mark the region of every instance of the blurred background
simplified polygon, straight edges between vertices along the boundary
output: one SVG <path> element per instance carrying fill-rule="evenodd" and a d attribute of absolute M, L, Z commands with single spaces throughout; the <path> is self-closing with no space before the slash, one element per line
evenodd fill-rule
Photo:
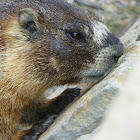
<path fill-rule="evenodd" d="M 88 9 L 94 12 L 109 28 L 115 35 L 119 37 L 123 35 L 123 33 L 127 31 L 130 26 L 140 17 L 140 0 L 64 0 L 71 3 L 74 3 L 79 6 L 85 9 Z"/>
<path fill-rule="evenodd" d="M 75 4 L 83 8 L 84 9 L 88 9 L 92 11 L 104 22 L 115 35 L 119 37 L 123 35 L 123 33 L 127 31 L 127 30 L 140 16 L 140 0 L 63 0 L 74 4 Z M 0 2 L 4 2 L 8 0 L 0 0 Z"/>

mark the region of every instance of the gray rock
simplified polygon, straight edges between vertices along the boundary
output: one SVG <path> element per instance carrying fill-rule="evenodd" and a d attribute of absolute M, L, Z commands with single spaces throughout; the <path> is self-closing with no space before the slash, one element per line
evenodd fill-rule
<path fill-rule="evenodd" d="M 124 84 L 120 91 L 118 96 L 112 104 L 109 110 L 109 111 L 106 112 L 105 117 L 103 121 L 101 126 L 96 133 L 92 133 L 87 135 L 82 136 L 76 140 L 140 140 L 140 132 L 139 134 L 140 126 L 140 101 L 140 85 L 139 87 L 140 79 L 140 57 L 137 62 L 138 62 L 136 67 L 135 68 L 127 78 L 127 80 Z M 138 42 L 134 45 L 139 46 L 140 46 L 140 42 Z"/>
<path fill-rule="evenodd" d="M 132 27 L 121 37 L 121 40 L 125 46 L 128 46 L 136 42 L 136 40 L 137 40 L 140 33 L 140 17 L 139 17 Z"/>
<path fill-rule="evenodd" d="M 89 134 L 83 135 L 76 139 L 77 140 L 129 140 L 139 140 L 140 138 L 140 134 L 138 133 L 140 126 L 140 120 L 139 122 L 140 113 L 139 109 L 140 105 L 140 96 L 139 92 L 140 88 L 139 86 L 140 78 L 140 72 L 139 74 L 140 68 L 140 63 L 136 68 L 136 70 L 134 66 L 135 71 L 133 71 L 130 73 L 130 77 L 128 74 L 126 78 L 127 79 L 126 82 L 122 83 L 122 87 L 120 88 L 118 96 L 111 102 L 111 108 L 109 105 L 109 108 L 107 112 L 105 113 L 105 117 L 103 121 L 98 128 L 91 133 Z M 136 42 L 136 43 L 131 46 L 135 46 L 140 47 L 140 42 Z M 136 50 L 134 48 L 133 52 L 134 51 L 140 55 L 140 49 Z M 138 57 L 137 58 L 137 63 L 135 60 L 135 64 L 137 64 L 140 60 L 140 56 Z"/>
<path fill-rule="evenodd" d="M 87 134 L 92 133 L 94 134 L 97 129 L 101 124 L 102 120 L 104 116 L 104 113 L 109 106 L 112 100 L 116 98 L 116 96 L 126 80 L 129 74 L 134 68 L 136 65 L 138 58 L 140 58 L 140 42 L 134 43 L 134 40 L 136 40 L 136 34 L 135 29 L 137 29 L 137 37 L 140 32 L 140 26 L 136 26 L 140 24 L 140 20 L 139 18 L 135 25 L 128 31 L 128 33 L 132 32 L 129 35 L 129 39 L 127 33 L 120 39 L 125 43 L 126 47 L 124 55 L 120 59 L 118 64 L 114 70 L 105 78 L 99 83 L 86 92 L 85 94 L 70 106 L 63 112 L 44 134 L 43 133 L 39 139 L 40 140 L 75 140 L 79 138 L 80 140 L 84 140 L 85 139 L 80 139 L 82 136 Z M 130 44 L 132 40 L 133 44 Z M 127 43 L 128 43 L 129 46 L 127 46 Z"/>
<path fill-rule="evenodd" d="M 136 41 L 140 41 L 140 33 L 139 35 L 136 40 Z"/>

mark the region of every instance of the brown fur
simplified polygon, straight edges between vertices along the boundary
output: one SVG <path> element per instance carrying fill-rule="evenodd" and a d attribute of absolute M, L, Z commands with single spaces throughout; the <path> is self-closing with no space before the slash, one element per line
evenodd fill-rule
<path fill-rule="evenodd" d="M 108 35 L 104 39 L 103 44 L 99 44 L 93 40 L 94 33 L 93 33 L 91 25 L 92 21 L 100 21 L 96 16 L 89 12 L 85 12 L 59 0 L 55 1 L 47 0 L 37 0 L 33 1 L 29 0 L 14 0 L 10 2 L 8 0 L 6 4 L 0 4 L 0 37 L 1 41 L 0 48 L 2 55 L 2 78 L 0 82 L 0 139 L 9 140 L 19 140 L 27 131 L 21 131 L 26 125 L 28 129 L 36 122 L 28 122 L 26 123 L 21 119 L 26 120 L 22 117 L 27 114 L 29 115 L 31 110 L 38 110 L 36 109 L 47 111 L 51 114 L 56 114 L 61 110 L 54 111 L 56 108 L 55 102 L 59 99 L 63 99 L 62 95 L 61 95 L 52 101 L 47 101 L 45 98 L 45 90 L 54 86 L 60 86 L 66 84 L 75 84 L 80 82 L 84 77 L 82 73 L 88 70 L 95 61 L 99 50 L 108 48 L 109 46 L 111 51 L 109 56 L 105 54 L 109 59 L 104 60 L 103 70 L 100 70 L 100 62 L 96 74 L 88 75 L 92 77 L 100 77 L 110 69 L 115 64 L 114 55 L 118 57 L 123 53 L 122 44 L 118 48 L 113 46 L 116 44 L 120 44 L 119 40 L 107 30 Z M 36 28 L 35 33 L 29 33 L 30 29 L 25 29 L 23 25 L 26 18 L 27 15 L 35 22 Z M 82 40 L 74 40 L 66 36 L 67 30 L 72 30 L 72 32 L 78 31 L 82 34 L 84 34 Z M 83 33 L 88 28 L 88 34 Z M 65 106 L 66 102 L 63 103 L 60 107 Z M 113 55 L 111 52 L 116 52 Z"/>

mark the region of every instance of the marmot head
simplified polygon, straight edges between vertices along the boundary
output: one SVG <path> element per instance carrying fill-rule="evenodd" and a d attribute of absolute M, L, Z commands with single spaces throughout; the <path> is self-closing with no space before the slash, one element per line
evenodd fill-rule
<path fill-rule="evenodd" d="M 3 69 L 3 76 L 5 76 L 16 83 L 17 85 L 22 83 L 26 84 L 27 80 L 35 84 L 39 84 L 45 86 L 47 85 L 48 87 L 57 85 L 72 84 L 77 83 L 84 79 L 90 79 L 94 80 L 106 74 L 116 63 L 118 59 L 122 54 L 124 49 L 122 44 L 107 28 L 93 13 L 79 9 L 76 7 L 59 0 L 54 0 L 28 1 L 28 2 L 20 0 L 21 1 L 14 3 L 6 9 L 11 11 L 10 16 L 3 18 L 2 24 L 4 25 L 1 31 L 3 32 L 1 37 L 3 41 L 2 42 L 3 48 L 4 46 L 2 63 Z M 23 81 L 23 77 L 25 81 Z"/>

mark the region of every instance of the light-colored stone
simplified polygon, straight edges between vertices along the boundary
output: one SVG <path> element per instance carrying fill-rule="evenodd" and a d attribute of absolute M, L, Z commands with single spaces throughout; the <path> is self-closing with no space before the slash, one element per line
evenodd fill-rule
<path fill-rule="evenodd" d="M 130 72 L 135 68 L 137 61 L 140 57 L 140 44 L 139 42 L 135 42 L 126 48 L 124 54 L 119 61 L 119 62 L 115 69 L 105 78 L 98 84 L 93 87 L 74 103 L 70 106 L 63 112 L 46 132 L 41 136 L 39 140 L 75 140 L 83 135 L 91 133 L 91 132 L 94 133 L 100 125 L 105 111 L 109 106 L 111 102 L 112 99 L 115 98 L 119 91 L 123 86 Z M 131 38 L 130 37 L 129 41 L 133 40 L 133 35 L 132 33 L 136 33 L 135 32 L 131 32 Z M 126 37 L 127 39 L 127 33 L 126 33 L 122 40 L 123 41 L 125 42 L 125 35 Z M 134 26 L 130 29 L 135 29 Z M 138 32 L 140 27 L 138 28 Z"/>
<path fill-rule="evenodd" d="M 130 76 L 124 86 L 121 90 L 119 94 L 119 96 L 113 104 L 113 106 L 111 106 L 111 110 L 106 114 L 106 117 L 103 124 L 102 125 L 101 130 L 94 135 L 88 140 L 140 140 L 140 62 L 140 58 L 138 61 L 138 65 L 135 69 L 130 75 Z M 139 41 L 139 45 L 140 47 L 140 43 Z"/>
<path fill-rule="evenodd" d="M 140 34 L 140 17 L 139 17 L 132 27 L 121 37 L 121 40 L 125 46 L 128 46 L 134 43 L 135 43 L 138 38 L 138 37 Z"/>
<path fill-rule="evenodd" d="M 140 33 L 139 35 L 136 40 L 136 41 L 140 41 Z"/>
<path fill-rule="evenodd" d="M 127 79 L 126 83 L 124 85 L 121 89 L 117 98 L 112 105 L 110 110 L 106 112 L 106 116 L 100 128 L 96 133 L 93 133 L 82 136 L 76 140 L 140 140 L 140 108 L 140 85 L 139 87 L 140 81 L 140 59 L 138 59 L 138 64 L 135 69 L 136 70 L 132 71 L 130 75 Z M 140 41 L 138 45 L 139 47 L 140 45 Z"/>

